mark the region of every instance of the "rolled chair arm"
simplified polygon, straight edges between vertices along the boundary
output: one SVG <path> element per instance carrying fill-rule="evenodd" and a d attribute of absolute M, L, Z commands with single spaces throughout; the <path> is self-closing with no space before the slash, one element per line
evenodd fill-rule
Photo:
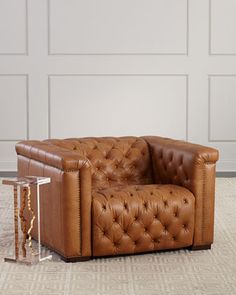
<path fill-rule="evenodd" d="M 151 155 L 153 168 L 154 179 L 156 183 L 176 184 L 188 188 L 195 196 L 196 205 L 195 220 L 195 230 L 193 247 L 198 248 L 210 246 L 213 241 L 214 219 L 214 207 L 215 185 L 215 164 L 219 157 L 219 154 L 217 150 L 212 148 L 181 141 L 166 138 L 151 136 L 143 137 L 148 143 Z"/>
<path fill-rule="evenodd" d="M 74 152 L 64 148 L 51 144 L 47 142 L 37 141 L 24 141 L 16 144 L 16 153 L 26 157 L 51 166 L 65 171 L 74 171 L 78 170 L 83 167 L 90 167 L 89 161 L 87 158 L 77 152 Z"/>

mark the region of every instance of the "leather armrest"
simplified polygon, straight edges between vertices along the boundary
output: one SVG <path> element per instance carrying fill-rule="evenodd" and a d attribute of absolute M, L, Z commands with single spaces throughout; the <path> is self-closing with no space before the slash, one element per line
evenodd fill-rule
<path fill-rule="evenodd" d="M 187 188 L 193 193 L 196 199 L 195 226 L 194 246 L 199 246 L 210 245 L 213 241 L 214 209 L 215 183 L 215 164 L 219 157 L 219 154 L 217 150 L 212 148 L 186 142 L 159 137 L 151 136 L 144 137 L 144 138 L 148 144 L 151 154 L 154 178 L 155 183 L 172 184 L 180 185 Z"/>
<path fill-rule="evenodd" d="M 159 183 L 171 183 L 180 184 L 183 186 L 188 186 L 187 184 L 191 179 L 194 173 L 194 168 L 199 167 L 204 164 L 215 164 L 219 157 L 219 153 L 216 149 L 182 141 L 165 138 L 154 136 L 148 136 L 144 138 L 148 143 L 151 154 L 155 180 Z"/>
<path fill-rule="evenodd" d="M 47 142 L 37 141 L 23 141 L 16 144 L 16 151 L 18 155 L 21 155 L 26 157 L 48 165 L 65 171 L 76 171 L 83 167 L 90 167 L 89 161 L 87 158 L 77 152 L 74 152 L 64 148 L 51 144 Z"/>

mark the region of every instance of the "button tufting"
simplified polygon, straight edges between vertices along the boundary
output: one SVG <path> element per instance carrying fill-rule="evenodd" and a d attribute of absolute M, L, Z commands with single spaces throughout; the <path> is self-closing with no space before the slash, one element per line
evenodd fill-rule
<path fill-rule="evenodd" d="M 183 200 L 186 205 L 188 203 L 187 199 L 185 199 Z"/>
<path fill-rule="evenodd" d="M 156 184 L 150 185 L 143 185 L 122 183 L 122 186 L 118 185 L 113 187 L 102 188 L 92 194 L 95 201 L 93 203 L 94 216 L 93 225 L 98 228 L 99 235 L 95 233 L 93 237 L 95 242 L 101 246 L 101 249 L 108 247 L 111 254 L 123 254 L 126 244 L 130 252 L 141 252 L 146 246 L 150 249 L 164 249 L 168 247 L 172 248 L 181 245 L 187 239 L 190 245 L 192 235 L 194 231 L 193 220 L 194 211 L 193 204 L 191 197 L 186 191 L 167 185 Z M 116 173 L 121 172 L 122 181 L 129 172 L 123 171 L 127 174 L 122 175 L 122 171 L 114 170 L 114 175 L 110 174 L 108 170 L 106 177 L 103 173 L 103 184 L 109 186 L 105 179 L 111 177 L 114 182 Z M 95 180 L 99 181 L 100 172 Z M 175 172 L 170 168 L 170 175 Z M 168 163 L 168 159 L 164 158 L 164 162 Z M 101 164 L 101 170 L 106 171 Z M 100 166 L 97 162 L 94 167 Z M 173 161 L 178 157 L 174 156 Z M 188 224 L 188 230 L 185 229 Z M 100 229 L 105 228 L 102 232 Z"/>

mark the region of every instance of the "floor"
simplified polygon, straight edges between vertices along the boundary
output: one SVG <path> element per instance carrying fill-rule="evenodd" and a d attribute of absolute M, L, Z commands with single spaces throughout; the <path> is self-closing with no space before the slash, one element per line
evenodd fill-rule
<path fill-rule="evenodd" d="M 19 265 L 3 262 L 3 258 L 11 253 L 12 245 L 12 237 L 9 232 L 12 225 L 12 201 L 10 188 L 0 185 L 0 295 L 22 295 L 37 294 L 46 295 L 66 295 L 70 294 L 97 295 L 119 295 L 123 294 L 138 295 L 166 295 L 170 294 L 181 295 L 201 295 L 205 294 L 218 295 L 236 295 L 236 178 L 218 178 L 216 186 L 215 240 L 212 250 L 198 251 L 193 251 L 184 250 L 115 258 L 91 260 L 87 262 L 70 264 L 60 261 L 57 255 L 53 255 L 53 260 L 32 266 Z"/>

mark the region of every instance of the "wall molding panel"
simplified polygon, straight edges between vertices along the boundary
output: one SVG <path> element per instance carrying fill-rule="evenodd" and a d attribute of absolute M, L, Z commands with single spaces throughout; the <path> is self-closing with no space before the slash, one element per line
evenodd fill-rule
<path fill-rule="evenodd" d="M 6 80 L 14 80 L 14 78 L 24 78 L 23 84 L 25 84 L 25 94 L 22 103 L 24 104 L 23 109 L 24 113 L 20 115 L 20 109 L 18 109 L 21 105 L 20 101 L 17 106 L 16 103 L 20 96 L 17 97 L 19 93 L 9 93 L 9 97 L 5 97 L 4 104 L 0 112 L 1 114 L 1 118 L 6 114 L 8 118 L 8 123 L 5 116 L 4 121 L 4 125 L 2 124 L 0 135 L 0 142 L 14 142 L 29 139 L 29 104 L 28 81 L 28 74 L 0 74 L 0 84 L 2 87 L 0 87 L 0 96 L 4 97 L 2 92 L 1 94 L 1 90 L 5 84 L 11 82 Z M 26 122 L 23 125 L 25 136 L 19 137 L 16 136 L 12 137 L 4 137 L 2 129 L 6 129 L 6 133 L 10 133 L 10 120 L 16 120 L 15 124 L 16 123 L 21 123 L 21 120 Z M 14 130 L 16 126 L 11 126 L 12 130 Z M 9 107 L 6 106 L 7 102 L 9 102 Z M 1 83 L 1 79 L 3 79 L 6 81 L 2 81 L 2 86 Z M 7 93 L 8 88 L 4 91 Z M 12 98 L 15 101 L 11 101 Z M 12 88 L 15 86 L 11 87 Z"/>
<path fill-rule="evenodd" d="M 208 112 L 209 110 L 208 117 L 208 141 L 211 142 L 236 143 L 236 130 L 234 126 L 236 126 L 236 117 L 234 122 L 234 111 L 232 108 L 232 103 L 236 96 L 236 86 L 234 90 L 232 87 L 226 87 L 227 89 L 231 90 L 230 93 L 225 92 L 221 97 L 220 88 L 217 93 L 220 97 L 217 98 L 212 96 L 212 80 L 217 78 L 218 82 L 216 87 L 224 87 L 223 81 L 219 82 L 220 79 L 223 80 L 230 78 L 230 80 L 235 79 L 234 83 L 228 85 L 226 86 L 236 85 L 236 74 L 235 75 L 225 74 L 215 74 L 213 75 L 209 75 L 208 80 Z M 216 127 L 212 121 L 212 114 L 217 113 L 212 111 L 213 105 L 215 102 L 218 98 L 218 107 L 219 107 L 218 111 L 222 117 L 217 116 L 215 121 Z M 223 134 L 224 138 L 217 136 L 214 137 L 212 134 L 212 129 L 215 127 L 216 130 L 220 130 Z M 225 137 L 225 135 L 229 130 L 233 132 L 232 136 Z M 225 122 L 230 115 L 231 113 L 231 117 L 229 122 Z M 227 127 L 223 125 L 227 123 Z"/>
<path fill-rule="evenodd" d="M 185 37 L 184 44 L 184 50 L 181 51 L 179 50 L 175 52 L 174 50 L 164 50 L 166 51 L 160 50 L 155 52 L 146 50 L 141 50 L 137 51 L 129 50 L 130 51 L 117 49 L 111 50 L 75 50 L 64 51 L 60 50 L 52 50 L 52 39 L 53 35 L 51 31 L 52 27 L 52 13 L 56 11 L 54 8 L 54 11 L 51 7 L 53 1 L 56 3 L 58 10 L 58 4 L 62 3 L 66 3 L 66 0 L 51 0 L 47 0 L 48 8 L 48 55 L 59 55 L 57 56 L 76 55 L 80 56 L 89 55 L 112 55 L 117 56 L 122 55 L 138 55 L 143 56 L 148 55 L 146 56 L 164 55 L 182 56 L 180 55 L 188 56 L 189 46 L 189 0 L 181 0 L 185 5 L 183 13 L 186 13 L 186 16 L 184 32 Z M 171 0 L 158 0 L 156 1 L 163 5 L 166 1 L 169 6 L 175 4 L 175 1 Z M 72 6 L 73 3 L 78 5 L 84 1 L 72 1 Z M 75 24 L 71 27 L 78 30 L 79 26 L 75 27 Z M 182 3 L 178 2 L 176 5 L 176 9 Z M 163 29 L 163 34 L 167 29 L 166 25 Z M 137 7 L 138 1 L 133 1 Z M 106 11 L 106 5 L 104 10 L 107 14 L 110 10 Z M 154 33 L 156 27 L 155 26 L 152 28 Z M 72 34 L 74 39 L 76 34 Z M 170 11 L 175 9 L 171 8 L 173 9 L 169 9 L 169 13 Z M 102 0 L 104 1 L 111 2 L 108 0 Z M 88 39 L 91 32 L 87 36 Z M 89 0 L 90 2 L 94 0 Z M 60 38 L 61 31 L 59 35 Z M 132 20 L 129 21 L 132 23 Z M 89 19 L 89 15 L 87 18 Z M 127 6 L 127 0 L 126 3 Z M 153 3 L 153 1 L 150 2 Z"/>
<path fill-rule="evenodd" d="M 53 122 L 52 113 L 56 106 L 53 107 L 52 98 L 52 81 L 59 78 L 60 82 L 58 86 L 63 84 L 63 78 L 68 84 L 68 77 L 70 80 L 77 79 L 77 82 L 82 79 L 83 81 L 82 85 L 89 80 L 89 84 L 91 84 L 91 88 L 98 87 L 99 89 L 99 83 L 101 84 L 101 88 L 99 92 L 104 92 L 104 88 L 106 88 L 106 83 L 111 83 L 117 80 L 117 83 L 113 83 L 117 90 L 117 92 L 115 95 L 117 100 L 124 104 L 124 110 L 120 109 L 120 118 L 124 119 L 128 110 L 128 118 L 125 120 L 129 120 L 130 115 L 133 114 L 132 122 L 136 121 L 135 120 L 135 113 L 132 109 L 126 110 L 125 109 L 132 99 L 132 93 L 138 90 L 131 87 L 134 86 L 139 89 L 139 86 L 143 81 L 144 85 L 140 88 L 140 92 L 148 86 L 155 86 L 153 79 L 156 79 L 156 83 L 158 84 L 158 79 L 165 83 L 164 79 L 165 80 L 171 80 L 179 79 L 179 83 L 183 83 L 184 80 L 184 87 L 180 90 L 184 92 L 178 97 L 182 99 L 183 104 L 179 111 L 182 111 L 184 118 L 181 129 L 181 135 L 177 132 L 175 136 L 183 140 L 186 140 L 188 136 L 187 131 L 188 133 L 188 76 L 180 74 L 59 74 L 55 75 L 48 75 L 48 104 L 48 115 L 49 129 L 48 131 L 49 137 L 58 137 L 60 134 L 55 134 L 52 130 L 52 123 L 57 126 L 59 122 L 57 121 Z M 159 97 L 153 100 L 151 93 L 147 93 L 147 96 L 141 96 L 141 99 L 136 98 L 139 102 L 139 108 L 141 109 L 146 107 L 149 98 L 149 96 L 152 102 L 150 106 L 150 115 L 154 106 L 155 102 Z M 110 97 L 108 96 L 107 98 L 103 97 L 98 98 L 101 100 L 102 108 L 108 112 L 112 112 L 112 107 L 110 111 L 107 109 L 110 102 Z M 86 99 L 91 99 L 90 93 L 90 87 L 83 93 Z M 83 105 L 80 106 L 81 103 L 77 103 L 74 101 L 74 106 L 75 106 L 82 111 L 79 113 L 83 113 Z M 71 124 L 74 126 L 81 126 L 77 122 L 76 115 L 74 116 L 75 120 Z M 96 100 L 97 98 L 97 90 L 94 95 L 92 89 L 92 99 Z M 175 81 L 171 81 L 175 83 L 173 83 L 172 87 L 176 87 L 177 92 L 178 90 L 178 86 Z M 55 102 L 57 99 L 58 101 L 61 91 L 58 94 L 55 89 L 56 94 L 57 93 Z M 68 94 L 68 98 L 65 98 L 68 103 L 70 95 L 74 99 L 73 94 Z M 74 91 L 79 91 L 75 87 L 76 83 L 72 84 Z M 113 134 L 105 132 L 102 136 L 108 136 Z M 63 137 L 69 137 L 73 135 L 65 133 Z M 163 91 L 168 91 L 166 90 L 170 87 L 163 87 Z M 130 96 L 126 96 L 126 92 L 130 92 L 131 92 Z M 127 86 L 127 91 L 120 90 Z M 98 115 L 98 118 L 93 117 L 95 121 L 100 119 Z M 135 78 L 139 83 L 135 84 L 134 82 Z M 155 88 L 153 88 L 151 92 L 156 92 Z M 78 93 L 77 99 L 80 100 L 79 92 Z M 153 129 L 147 126 L 147 130 L 151 130 Z M 89 110 L 88 105 L 86 105 L 85 109 Z M 141 105 L 143 100 L 144 102 L 143 108 Z M 104 121 L 104 130 L 107 130 L 105 125 Z M 158 109 L 155 114 L 158 116 Z M 109 92 L 109 95 L 112 96 L 112 93 Z M 164 104 L 163 104 L 162 108 L 165 109 Z M 93 108 L 91 104 L 91 113 Z M 176 106 L 181 103 L 180 101 L 176 105 Z M 134 95 L 138 96 L 138 92 Z M 167 121 L 171 120 L 167 117 Z M 86 122 L 86 117 L 83 121 Z M 163 96 L 166 94 L 163 92 Z M 84 133 L 82 136 L 86 136 Z M 121 134 L 125 135 L 124 132 Z M 68 90 L 71 88 L 69 86 Z M 179 118 L 179 123 L 181 120 Z M 168 99 L 168 96 L 165 97 Z M 115 104 L 115 101 L 112 102 Z M 95 113 L 96 115 L 97 108 Z M 67 87 L 66 85 L 63 87 Z M 142 135 L 142 133 L 138 135 Z M 135 110 L 135 104 L 134 107 Z"/>
<path fill-rule="evenodd" d="M 236 21 L 235 17 L 236 3 L 234 0 L 209 0 L 209 55 L 216 56 L 236 56 Z M 219 18 L 213 23 L 214 18 L 213 11 L 214 7 L 219 10 L 221 17 L 217 16 Z M 213 32 L 214 26 L 217 26 L 214 31 L 216 32 L 214 37 L 218 39 L 216 40 L 214 39 Z M 214 49 L 214 42 L 216 47 L 217 46 L 222 48 Z M 233 49 L 229 49 L 231 48 L 225 46 L 232 46 L 233 44 Z M 234 18 L 235 24 L 231 24 Z"/>
<path fill-rule="evenodd" d="M 0 0 L 0 172 L 8 171 L 16 171 L 16 161 L 15 144 L 22 139 L 41 140 L 46 138 L 80 136 L 138 135 L 151 134 L 181 139 L 217 148 L 220 152 L 220 159 L 217 166 L 217 171 L 236 171 L 236 119 L 234 113 L 236 105 L 236 19 L 234 15 L 236 10 L 236 0 L 152 0 L 148 1 L 140 0 L 99 1 L 93 0 Z"/>
<path fill-rule="evenodd" d="M 0 25 L 3 29 L 0 29 L 0 56 L 27 56 L 28 54 L 28 0 L 6 0 L 2 0 L 3 2 L 0 6 L 0 9 L 2 8 L 2 10 L 3 15 L 1 17 L 1 10 L 0 12 L 1 21 L 0 21 Z M 2 42 L 1 38 L 1 34 L 6 36 L 7 35 L 8 35 L 10 30 L 9 26 L 5 26 L 1 25 L 1 22 L 2 21 L 4 25 L 5 19 L 3 18 L 4 12 L 4 6 L 3 9 L 1 5 L 3 5 L 7 3 L 11 5 L 13 10 L 14 5 L 13 1 L 17 2 L 15 4 L 20 4 L 21 1 L 24 6 L 24 27 L 23 31 L 24 37 L 24 49 L 21 51 L 15 50 L 17 51 L 12 50 L 12 49 L 8 51 L 8 50 L 5 49 L 1 50 L 1 41 Z M 14 34 L 11 28 L 11 35 L 12 39 L 18 39 L 15 37 L 19 34 L 15 31 Z M 9 16 L 5 14 L 6 19 L 10 19 L 10 16 Z M 14 25 L 14 21 L 16 22 L 13 17 L 11 24 L 13 23 Z M 18 16 L 19 11 L 16 11 L 16 12 Z M 17 29 L 17 25 L 16 23 L 16 28 L 14 29 Z"/>

